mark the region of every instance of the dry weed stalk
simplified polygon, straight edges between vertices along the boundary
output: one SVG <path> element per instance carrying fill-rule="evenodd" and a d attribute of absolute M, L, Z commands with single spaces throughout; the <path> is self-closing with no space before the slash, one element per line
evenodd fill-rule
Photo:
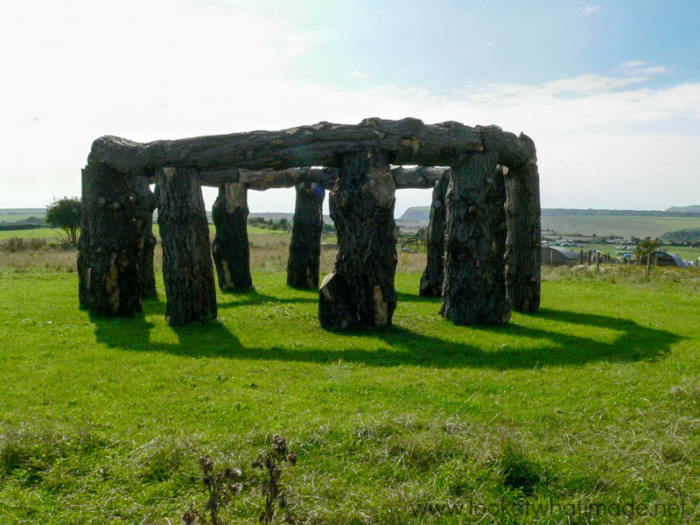
<path fill-rule="evenodd" d="M 206 456 L 201 456 L 198 461 L 202 470 L 202 481 L 209 495 L 208 501 L 203 510 L 198 510 L 192 504 L 182 517 L 183 525 L 225 525 L 220 516 L 220 512 L 227 507 L 233 497 L 241 491 L 242 485 L 238 481 L 241 476 L 241 470 L 225 467 L 217 472 L 211 459 Z"/>
<path fill-rule="evenodd" d="M 276 435 L 272 438 L 271 449 L 259 455 L 252 465 L 255 468 L 263 469 L 267 474 L 261 487 L 262 493 L 265 497 L 265 507 L 259 518 L 260 523 L 264 525 L 272 524 L 278 508 L 284 511 L 284 523 L 292 524 L 296 523 L 288 508 L 284 492 L 280 484 L 282 470 L 281 463 L 286 462 L 296 465 L 297 454 L 289 451 L 284 437 Z"/>

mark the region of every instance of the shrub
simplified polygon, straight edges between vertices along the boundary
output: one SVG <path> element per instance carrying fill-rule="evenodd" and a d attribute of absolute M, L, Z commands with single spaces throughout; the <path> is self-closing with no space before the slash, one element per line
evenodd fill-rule
<path fill-rule="evenodd" d="M 78 237 L 78 233 L 80 229 L 81 215 L 81 202 L 79 198 L 75 197 L 65 197 L 59 200 L 55 199 L 52 203 L 47 206 L 46 221 L 49 225 L 62 229 L 67 237 L 69 244 L 73 246 L 77 245 Z"/>

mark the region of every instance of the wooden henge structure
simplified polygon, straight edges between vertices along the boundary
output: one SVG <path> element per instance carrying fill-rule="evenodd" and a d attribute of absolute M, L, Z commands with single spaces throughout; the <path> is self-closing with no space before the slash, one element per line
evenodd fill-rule
<path fill-rule="evenodd" d="M 536 313 L 540 302 L 540 217 L 539 180 L 534 142 L 524 134 L 517 136 L 496 126 L 469 127 L 453 121 L 428 126 L 418 119 L 386 120 L 372 118 L 355 125 L 323 123 L 278 131 L 262 131 L 140 143 L 108 135 L 95 140 L 82 175 L 82 218 L 78 260 L 80 306 L 98 316 L 131 316 L 141 311 L 141 299 L 155 296 L 152 219 L 156 207 L 162 243 L 167 320 L 173 327 L 217 316 L 214 267 L 222 290 L 250 289 L 246 190 L 296 186 L 297 197 L 288 265 L 288 285 L 304 288 L 317 288 L 324 189 L 328 187 L 330 212 L 337 231 L 338 252 L 334 268 L 319 287 L 319 319 L 322 327 L 338 330 L 390 325 L 397 300 L 395 285 L 397 229 L 394 220 L 395 190 L 402 188 L 434 188 L 428 237 L 428 263 L 420 284 L 421 295 L 442 297 L 441 315 L 459 325 L 501 324 L 509 321 L 512 310 Z M 211 244 L 201 185 L 220 188 L 212 213 L 217 232 Z M 155 181 L 155 193 L 148 186 Z"/>

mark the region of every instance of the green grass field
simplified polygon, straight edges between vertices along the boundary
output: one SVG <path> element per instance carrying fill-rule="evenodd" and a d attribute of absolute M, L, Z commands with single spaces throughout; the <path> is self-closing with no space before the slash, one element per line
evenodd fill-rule
<path fill-rule="evenodd" d="M 641 238 L 649 237 L 656 238 L 667 232 L 693 228 L 700 228 L 700 217 L 652 217 L 630 216 L 591 216 L 574 215 L 570 216 L 542 216 L 542 229 L 555 232 L 564 235 L 571 235 L 575 234 L 590 235 L 596 234 L 600 236 L 614 235 L 627 238 L 634 236 Z"/>
<path fill-rule="evenodd" d="M 33 217 L 36 218 L 44 218 L 45 212 L 40 214 L 22 213 L 4 213 L 0 212 L 0 223 L 4 222 L 7 223 L 14 223 L 26 220 Z"/>
<path fill-rule="evenodd" d="M 284 435 L 299 458 L 296 466 L 284 464 L 282 477 L 288 505 L 299 524 L 539 523 L 690 523 L 699 517 L 700 343 L 700 274 L 654 269 L 650 278 L 638 268 L 560 270 L 545 275 L 542 310 L 536 315 L 515 314 L 510 324 L 501 327 L 461 328 L 440 319 L 438 301 L 417 296 L 419 272 L 398 273 L 399 302 L 391 329 L 342 335 L 321 330 L 317 320 L 317 293 L 287 289 L 282 271 L 254 274 L 256 293 L 219 295 L 219 322 L 174 329 L 164 322 L 165 297 L 145 303 L 143 315 L 132 319 L 94 319 L 78 308 L 76 273 L 12 269 L 0 265 L 0 523 L 93 523 L 176 524 L 191 502 L 202 508 L 206 501 L 197 461 L 202 454 L 242 470 L 242 490 L 222 516 L 225 523 L 257 523 L 264 501 L 260 493 L 261 473 L 250 464 L 276 433 Z"/>
<path fill-rule="evenodd" d="M 46 215 L 46 208 L 18 208 L 16 209 L 0 209 L 0 223 L 5 222 L 12 223 L 25 220 L 31 217 L 42 218 Z"/>
<path fill-rule="evenodd" d="M 55 242 L 64 236 L 61 230 L 49 228 L 37 228 L 35 229 L 0 231 L 0 241 L 14 238 L 33 239 L 40 239 L 45 238 L 49 242 Z"/>

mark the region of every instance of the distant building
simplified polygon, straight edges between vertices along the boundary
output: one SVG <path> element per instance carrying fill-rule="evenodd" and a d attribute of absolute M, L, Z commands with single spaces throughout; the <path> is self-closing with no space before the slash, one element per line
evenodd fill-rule
<path fill-rule="evenodd" d="M 565 266 L 576 266 L 579 262 L 579 255 L 571 250 L 555 246 L 542 246 L 541 251 L 542 265 Z"/>
<path fill-rule="evenodd" d="M 660 266 L 664 267 L 669 266 L 675 266 L 680 268 L 684 268 L 687 266 L 685 261 L 681 257 L 676 254 L 660 251 L 654 251 L 648 255 L 651 259 L 651 265 Z M 647 264 L 647 256 L 646 256 L 642 258 L 641 262 L 642 266 Z"/>

